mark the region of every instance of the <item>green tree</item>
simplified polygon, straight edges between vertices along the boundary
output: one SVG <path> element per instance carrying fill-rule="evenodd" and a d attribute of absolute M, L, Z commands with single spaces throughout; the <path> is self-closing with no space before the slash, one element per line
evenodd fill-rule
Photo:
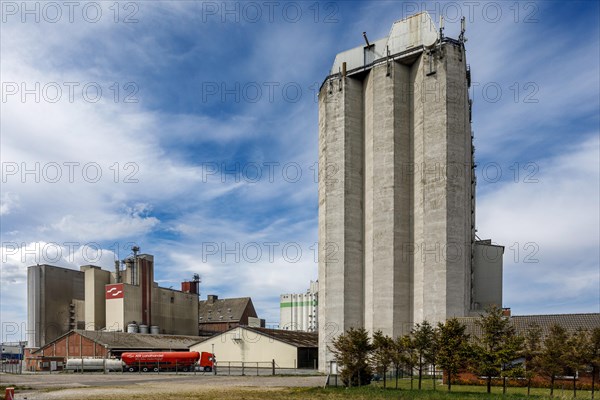
<path fill-rule="evenodd" d="M 373 342 L 372 361 L 376 371 L 383 376 L 383 387 L 386 388 L 386 377 L 389 367 L 392 363 L 394 350 L 394 341 L 388 336 L 383 335 L 382 331 L 380 330 L 373 333 Z"/>
<path fill-rule="evenodd" d="M 528 328 L 524 336 L 524 343 L 522 355 L 525 359 L 525 368 L 524 375 L 527 380 L 527 396 L 530 396 L 531 383 L 532 379 L 535 375 L 537 370 L 539 369 L 538 360 L 542 347 L 542 331 L 538 324 L 531 324 Z"/>
<path fill-rule="evenodd" d="M 417 355 L 415 349 L 415 344 L 414 339 L 410 333 L 396 339 L 396 348 L 398 352 L 399 362 L 401 362 L 404 369 L 408 369 L 410 373 L 410 383 L 411 391 L 413 388 L 413 373 L 418 361 Z"/>
<path fill-rule="evenodd" d="M 365 385 L 370 384 L 372 377 L 372 370 L 369 361 L 369 355 L 373 348 L 372 344 L 367 331 L 363 328 L 356 329 L 351 328 L 333 340 L 332 345 L 329 349 L 334 355 L 341 370 L 340 374 L 343 384 L 348 387 Z"/>
<path fill-rule="evenodd" d="M 566 356 L 566 363 L 572 372 L 573 380 L 573 395 L 576 399 L 577 391 L 576 382 L 578 371 L 590 365 L 591 364 L 592 354 L 591 337 L 587 330 L 579 329 L 569 338 L 567 344 L 568 350 Z"/>
<path fill-rule="evenodd" d="M 487 309 L 487 313 L 483 315 L 475 322 L 482 329 L 482 335 L 474 346 L 474 363 L 473 367 L 478 374 L 486 377 L 487 383 L 487 392 L 491 394 L 491 384 L 493 376 L 502 376 L 504 392 L 506 389 L 506 378 L 511 374 L 503 374 L 503 371 L 511 365 L 511 362 L 517 358 L 522 348 L 522 339 L 517 335 L 514 327 L 508 318 L 503 315 L 503 310 L 495 305 Z"/>
<path fill-rule="evenodd" d="M 594 399 L 595 389 L 596 377 L 600 368 L 600 326 L 592 330 L 591 334 L 590 347 L 591 347 L 590 351 L 591 355 L 590 359 L 592 368 L 592 391 L 591 396 L 592 400 Z"/>
<path fill-rule="evenodd" d="M 396 383 L 395 384 L 396 389 L 398 389 L 398 385 L 399 371 L 402 369 L 406 369 L 414 367 L 414 361 L 412 364 L 410 358 L 409 353 L 411 346 L 411 337 L 408 335 L 402 335 L 404 336 L 399 336 L 393 341 L 392 354 L 392 365 L 394 366 L 395 372 Z"/>
<path fill-rule="evenodd" d="M 543 348 L 538 358 L 539 362 L 539 371 L 544 375 L 550 379 L 551 384 L 550 391 L 550 395 L 553 396 L 554 388 L 556 377 L 564 373 L 567 362 L 566 358 L 568 351 L 568 335 L 565 329 L 561 326 L 556 324 L 550 327 L 549 335 L 545 338 Z"/>
<path fill-rule="evenodd" d="M 466 332 L 466 326 L 460 323 L 455 317 L 446 321 L 444 324 L 438 323 L 438 342 L 437 363 L 447 375 L 447 379 L 448 391 L 451 391 L 451 385 L 453 377 L 457 375 L 462 369 L 466 368 L 469 359 L 471 355 L 471 351 L 469 343 L 469 336 Z"/>
<path fill-rule="evenodd" d="M 437 359 L 439 352 L 439 330 L 436 326 L 433 331 L 432 342 L 431 341 L 430 351 L 428 355 L 426 361 L 433 367 L 432 374 L 432 379 L 433 389 L 436 390 L 436 369 Z"/>
<path fill-rule="evenodd" d="M 432 349 L 434 341 L 434 329 L 428 321 L 425 321 L 420 324 L 416 324 L 415 328 L 412 330 L 412 334 L 414 343 L 414 347 L 417 357 L 418 379 L 418 389 L 421 390 L 422 386 L 422 381 L 423 369 L 428 364 L 431 357 Z"/>

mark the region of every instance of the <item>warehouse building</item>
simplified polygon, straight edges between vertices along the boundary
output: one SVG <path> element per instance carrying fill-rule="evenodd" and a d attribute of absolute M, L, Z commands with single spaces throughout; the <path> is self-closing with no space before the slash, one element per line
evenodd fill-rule
<path fill-rule="evenodd" d="M 218 361 L 219 369 L 229 365 L 239 366 L 243 363 L 247 365 L 256 365 L 269 368 L 274 359 L 276 368 L 316 368 L 318 364 L 318 337 L 317 333 L 297 332 L 244 326 L 240 326 L 218 334 L 190 347 L 191 351 L 214 353 Z"/>
<path fill-rule="evenodd" d="M 207 337 L 189 336 L 139 334 L 120 332 L 73 330 L 57 338 L 38 349 L 27 349 L 25 355 L 26 370 L 34 371 L 62 370 L 68 359 L 105 359 L 120 358 L 122 353 L 136 351 L 187 351 L 193 345 L 203 341 Z"/>
<path fill-rule="evenodd" d="M 541 314 L 535 315 L 511 315 L 510 308 L 504 308 L 504 315 L 508 318 L 515 329 L 516 334 L 523 336 L 532 326 L 536 326 L 540 328 L 542 338 L 544 338 L 549 334 L 551 326 L 556 325 L 563 327 L 570 336 L 575 333 L 580 329 L 591 331 L 596 328 L 600 328 L 600 313 L 559 314 L 551 314 L 545 315 Z M 483 335 L 482 328 L 477 323 L 480 317 L 462 317 L 457 319 L 466 326 L 466 333 L 469 334 L 472 340 L 476 340 Z"/>
<path fill-rule="evenodd" d="M 79 271 L 48 265 L 37 265 L 28 267 L 28 346 L 34 348 L 41 347 L 72 330 L 104 330 L 120 332 L 128 331 L 133 332 L 180 335 L 198 335 L 198 309 L 199 277 L 195 275 L 192 281 L 182 282 L 182 290 L 162 288 L 154 281 L 154 256 L 146 254 L 138 254 L 139 248 L 134 247 L 133 256 L 115 264 L 115 270 L 111 272 L 92 265 L 81 266 Z"/>
<path fill-rule="evenodd" d="M 310 332 L 318 332 L 318 281 L 310 281 L 310 287 L 305 293 L 293 294 L 284 294 L 280 296 L 280 329 L 286 330 Z"/>

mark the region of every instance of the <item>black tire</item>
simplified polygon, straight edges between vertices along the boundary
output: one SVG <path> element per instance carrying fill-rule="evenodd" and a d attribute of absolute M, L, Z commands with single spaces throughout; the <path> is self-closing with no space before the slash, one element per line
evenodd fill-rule
<path fill-rule="evenodd" d="M 128 367 L 127 370 L 129 372 L 136 372 L 136 368 L 134 367 Z"/>
<path fill-rule="evenodd" d="M 188 372 L 188 367 L 183 367 L 182 370 L 182 372 Z"/>
<path fill-rule="evenodd" d="M 159 372 L 159 368 L 158 367 L 154 367 L 153 370 L 153 372 Z"/>
<path fill-rule="evenodd" d="M 149 368 L 147 367 L 142 367 L 142 372 L 149 372 Z"/>
<path fill-rule="evenodd" d="M 209 366 L 205 366 L 207 367 L 204 367 L 204 371 L 207 372 L 211 372 L 212 370 L 213 369 Z"/>

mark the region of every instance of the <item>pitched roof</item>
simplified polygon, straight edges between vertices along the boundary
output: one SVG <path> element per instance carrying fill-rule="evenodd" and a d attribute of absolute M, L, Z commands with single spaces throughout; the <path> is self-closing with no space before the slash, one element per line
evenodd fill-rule
<path fill-rule="evenodd" d="M 253 327 L 248 327 L 244 326 L 243 328 L 266 336 L 291 345 L 296 347 L 307 348 L 314 348 L 318 347 L 318 334 L 311 332 L 294 331 Z"/>
<path fill-rule="evenodd" d="M 600 327 L 600 313 L 588 313 L 586 314 L 561 314 L 539 315 L 533 315 L 511 316 L 510 319 L 514 326 L 517 333 L 522 335 L 533 325 L 538 325 L 541 329 L 543 338 L 547 335 L 554 324 L 562 326 L 570 334 L 574 332 L 579 328 L 589 330 Z M 466 332 L 473 337 L 480 337 L 482 333 L 481 329 L 476 323 L 479 317 L 462 317 L 457 319 L 467 326 Z"/>
<path fill-rule="evenodd" d="M 254 315 L 249 315 L 256 317 L 256 313 L 249 297 L 244 297 L 240 298 L 218 299 L 212 301 L 210 300 L 199 301 L 199 323 L 230 322 L 239 322 L 244 313 L 249 304 L 251 306 L 251 310 L 254 311 Z"/>
<path fill-rule="evenodd" d="M 49 343 L 32 353 L 35 353 L 53 344 L 53 343 L 74 332 L 112 350 L 118 349 L 147 350 L 187 350 L 192 345 L 204 341 L 207 337 L 176 335 L 161 335 L 104 331 L 73 330 Z"/>

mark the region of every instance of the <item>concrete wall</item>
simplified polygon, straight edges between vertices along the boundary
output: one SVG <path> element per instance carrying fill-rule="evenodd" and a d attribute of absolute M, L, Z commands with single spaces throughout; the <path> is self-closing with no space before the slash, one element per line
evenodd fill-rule
<path fill-rule="evenodd" d="M 364 218 L 363 175 L 364 168 L 363 151 L 364 140 L 363 129 L 363 84 L 362 79 L 348 77 L 328 81 L 322 87 L 319 96 L 319 282 L 320 289 L 319 304 L 319 360 L 325 364 L 327 350 L 332 338 L 351 327 L 360 327 L 364 325 L 364 315 L 363 222 Z"/>
<path fill-rule="evenodd" d="M 504 247 L 491 244 L 491 242 L 479 242 L 474 243 L 473 282 L 473 311 L 484 311 L 488 306 L 495 305 L 502 308 L 503 268 L 503 259 Z"/>
<path fill-rule="evenodd" d="M 397 63 L 391 63 L 389 67 L 385 64 L 374 67 L 365 80 L 365 175 L 364 182 L 365 212 L 364 232 L 365 240 L 364 269 L 365 279 L 365 328 L 371 331 L 381 329 L 385 335 L 397 336 L 402 333 L 411 320 L 410 297 L 410 264 L 404 253 L 404 244 L 409 240 L 410 226 L 410 180 L 402 180 L 402 167 L 410 158 L 410 98 L 405 96 L 401 89 L 409 81 L 410 67 Z"/>
<path fill-rule="evenodd" d="M 152 293 L 152 325 L 159 325 L 160 332 L 179 335 L 198 335 L 198 296 L 195 294 L 186 293 L 158 287 L 154 287 Z"/>
<path fill-rule="evenodd" d="M 84 324 L 84 320 L 77 315 L 71 325 L 70 316 L 76 312 L 73 300 L 84 300 L 84 274 L 79 271 L 47 265 L 28 266 L 28 329 L 30 333 L 28 337 L 28 347 L 40 347 L 74 328 L 79 324 Z"/>
<path fill-rule="evenodd" d="M 201 343 L 195 345 L 190 348 L 190 351 L 207 352 L 212 352 L 214 344 L 214 352 L 218 365 L 222 368 L 226 368 L 227 362 L 234 362 L 238 363 L 243 362 L 260 362 L 262 367 L 268 367 L 273 359 L 275 359 L 277 368 L 296 368 L 298 363 L 297 356 L 297 348 L 293 346 L 270 338 L 261 334 L 239 327 L 229 331 L 215 336 Z"/>
<path fill-rule="evenodd" d="M 128 324 L 134 321 L 138 324 L 140 324 L 142 320 L 141 290 L 139 286 L 126 284 L 122 284 L 123 298 L 106 299 L 106 329 L 112 331 L 121 331 L 126 332 Z"/>
<path fill-rule="evenodd" d="M 319 357 L 322 371 L 331 357 L 327 357 L 327 346 L 334 337 L 351 327 L 364 327 L 370 331 L 381 330 L 386 334 L 396 336 L 409 332 L 415 322 L 426 320 L 434 324 L 450 317 L 468 315 L 471 303 L 473 220 L 472 151 L 464 47 L 447 41 L 435 52 L 416 53 L 396 61 L 382 62 L 350 76 L 332 75 L 323 85 L 319 94 L 319 281 L 320 287 L 319 310 Z"/>
<path fill-rule="evenodd" d="M 98 330 L 106 327 L 105 286 L 111 283 L 111 273 L 100 269 L 100 267 L 90 266 L 85 266 L 80 268 L 84 271 L 85 287 L 85 329 L 90 330 Z"/>

